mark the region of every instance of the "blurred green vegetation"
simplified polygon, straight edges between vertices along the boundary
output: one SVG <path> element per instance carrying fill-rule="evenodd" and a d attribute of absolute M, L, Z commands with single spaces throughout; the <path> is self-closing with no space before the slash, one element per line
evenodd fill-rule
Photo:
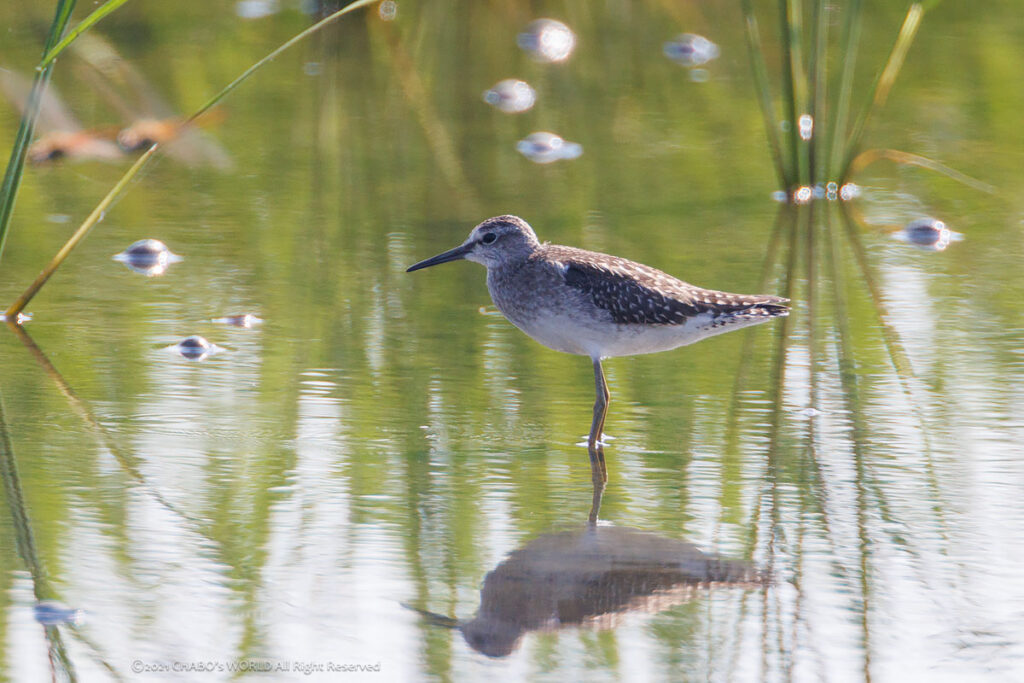
<path fill-rule="evenodd" d="M 90 424 L 18 336 L 0 333 L 0 388 L 39 559 L 59 598 L 98 613 L 86 630 L 95 648 L 73 638 L 73 656 L 113 661 L 128 639 L 170 642 L 157 588 L 163 571 L 189 574 L 191 555 L 163 557 L 145 542 L 154 507 L 201 558 L 220 568 L 231 608 L 208 606 L 234 629 L 224 646 L 234 656 L 265 656 L 288 639 L 267 612 L 274 585 L 308 573 L 327 595 L 342 579 L 384 604 L 407 600 L 463 616 L 473 613 L 481 580 L 503 554 L 541 532 L 584 522 L 590 501 L 588 463 L 579 441 L 587 429 L 593 388 L 589 362 L 543 349 L 493 314 L 479 267 L 465 263 L 407 276 L 406 265 L 457 243 L 484 217 L 512 211 L 531 221 L 541 238 L 627 256 L 707 287 L 754 291 L 778 208 L 768 197 L 777 189 L 749 74 L 738 3 L 574 2 L 542 9 L 568 22 L 579 35 L 578 53 L 564 65 L 538 65 L 514 48 L 516 32 L 536 15 L 530 3 L 467 1 L 400 5 L 397 21 L 384 25 L 373 11 L 354 16 L 277 60 L 224 103 L 225 120 L 208 130 L 235 158 L 231 173 L 163 158 L 145 172 L 31 306 L 30 336 L 95 418 Z M 613 672 L 640 642 L 658 655 L 651 670 L 666 675 L 746 670 L 750 643 L 730 631 L 739 622 L 765 631 L 763 678 L 785 678 L 785 666 L 838 633 L 867 643 L 838 653 L 845 666 L 893 654 L 861 621 L 894 619 L 897 604 L 877 578 L 893 570 L 884 558 L 905 551 L 929 568 L 949 549 L 951 513 L 966 508 L 958 464 L 1019 430 L 1019 351 L 1013 347 L 1024 300 L 1020 266 L 1024 133 L 1020 128 L 1023 28 L 1017 3 L 1005 0 L 979 10 L 948 1 L 928 13 L 888 104 L 868 133 L 867 145 L 923 154 L 999 187 L 996 197 L 981 195 L 928 171 L 879 163 L 855 179 L 866 191 L 852 206 L 876 222 L 857 226 L 891 318 L 917 373 L 913 393 L 927 419 L 927 445 L 897 378 L 850 240 L 839 240 L 837 268 L 808 272 L 805 245 L 787 215 L 766 290 L 779 291 L 791 253 L 795 307 L 780 385 L 776 385 L 779 332 L 767 326 L 667 354 L 610 361 L 610 480 L 601 517 L 773 564 L 786 581 L 815 576 L 804 587 L 820 605 L 808 618 L 791 594 L 717 596 L 651 618 L 648 627 L 609 634 L 545 634 L 528 644 L 524 673 Z M 257 21 L 241 21 L 226 3 L 127 3 L 99 30 L 181 113 L 192 111 L 239 72 L 312 21 L 294 8 Z M 0 272 L 0 301 L 10 302 L 123 172 L 125 166 L 85 163 L 28 168 Z M 337 615 L 329 627 L 349 647 L 363 623 L 412 634 L 419 651 L 399 654 L 426 676 L 449 679 L 479 672 L 455 633 L 399 622 L 382 606 L 377 612 Z M 0 5 L 0 68 L 31 71 L 50 7 L 26 0 Z M 968 238 L 940 255 L 911 251 L 884 235 L 912 210 L 939 217 Z M 868 2 L 856 81 L 863 96 L 906 8 Z M 100 93 L 83 86 L 70 55 L 59 63 L 53 82 L 86 128 L 124 123 Z M 22 603 L 24 572 L 11 523 L 0 522 L 0 632 L 7 633 Z M 704 33 L 722 47 L 705 84 L 661 56 L 661 43 L 684 31 Z M 109 258 L 144 236 L 160 238 L 185 259 L 159 278 L 143 279 Z M 580 160 L 540 167 L 517 155 L 514 142 L 535 130 L 551 130 L 584 145 Z M 533 111 L 509 117 L 486 107 L 480 94 L 498 80 L 515 76 L 531 81 L 540 95 Z M 328 535 L 346 549 L 328 570 L 301 557 L 281 566 L 279 545 L 316 546 Z M 823 416 L 808 436 L 809 318 L 816 320 L 817 368 Z M 190 364 L 162 348 L 198 332 L 228 351 Z M 962 440 L 965 394 L 989 410 L 987 443 Z M 214 326 L 209 319 L 248 310 L 267 320 L 255 331 Z M 398 571 L 407 583 L 401 595 L 355 571 L 374 565 Z M 19 113 L 0 105 L 0 149 L 13 141 Z M 24 654 L 0 647 L 0 678 L 14 679 Z M 941 564 L 935 588 L 913 586 L 930 601 L 941 597 L 950 568 Z M 841 217 L 818 203 L 815 218 L 843 234 Z M 769 68 L 780 64 L 772 26 L 764 25 Z M 848 325 L 849 369 L 834 329 Z M 807 281 L 817 282 L 817 311 L 808 316 Z M 130 623 L 108 623 L 102 613 L 113 605 Z M 200 607 L 181 618 L 214 619 Z M 104 578 L 124 594 L 96 589 Z"/>

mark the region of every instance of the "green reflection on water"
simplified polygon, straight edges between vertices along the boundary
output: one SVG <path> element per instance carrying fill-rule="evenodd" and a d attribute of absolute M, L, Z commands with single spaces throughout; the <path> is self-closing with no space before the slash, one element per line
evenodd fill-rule
<path fill-rule="evenodd" d="M 994 200 L 920 170 L 872 166 L 854 229 L 822 204 L 778 216 L 778 247 L 768 255 L 778 208 L 734 6 L 568 4 L 563 17 L 580 35 L 579 52 L 565 65 L 536 65 L 513 49 L 515 32 L 534 16 L 518 3 L 431 4 L 400 7 L 399 21 L 382 27 L 371 14 L 318 38 L 236 92 L 215 135 L 236 160 L 232 174 L 161 161 L 126 195 L 34 304 L 29 334 L 64 384 L 15 335 L 0 334 L 0 388 L 38 559 L 19 549 L 15 523 L 0 522 L 0 668 L 9 680 L 33 680 L 49 666 L 20 645 L 41 642 L 42 629 L 31 620 L 33 563 L 45 568 L 55 598 L 87 611 L 83 639 L 66 637 L 70 658 L 86 680 L 107 676 L 95 655 L 126 677 L 131 659 L 261 657 L 382 662 L 393 677 L 592 677 L 808 679 L 836 671 L 882 679 L 926 671 L 934 659 L 965 676 L 1019 662 L 1019 588 L 1011 571 L 1024 515 L 1008 484 L 1021 476 L 1013 451 L 1021 426 L 1019 191 L 1024 147 L 1020 125 L 1019 19 L 1014 3 L 990 4 L 983 15 L 949 2 L 929 14 L 883 117 L 876 119 L 871 144 L 923 153 L 1004 189 Z M 797 309 L 787 326 L 728 335 L 669 354 L 610 360 L 609 471 L 601 518 L 770 567 L 777 581 L 765 590 L 716 591 L 656 614 L 633 612 L 614 631 L 560 630 L 529 635 L 507 659 L 483 660 L 457 633 L 423 622 L 400 602 L 465 619 L 476 612 L 484 579 L 507 554 L 546 533 L 584 524 L 592 500 L 586 451 L 575 446 L 587 429 L 593 388 L 589 362 L 543 349 L 491 314 L 480 267 L 455 263 L 426 281 L 404 275 L 404 267 L 459 241 L 481 217 L 512 211 L 529 219 L 543 239 L 621 254 L 705 285 L 737 291 L 783 291 L 788 272 Z M 106 34 L 171 102 L 188 112 L 254 59 L 308 23 L 297 11 L 246 24 L 215 5 L 187 4 L 189 10 L 155 5 L 110 17 Z M 51 255 L 73 225 L 117 179 L 118 167 L 82 164 L 33 169 L 26 178 L 0 277 L 2 300 L 13 297 Z M 707 83 L 694 83 L 660 55 L 660 43 L 687 29 L 706 34 L 723 48 Z M 937 255 L 909 250 L 884 235 L 917 211 L 941 217 L 968 239 Z M 159 278 L 143 279 L 109 259 L 136 239 L 153 236 L 186 258 Z M 39 57 L 29 3 L 0 9 L 10 39 L 0 46 L 0 65 L 23 68 Z M 517 154 L 513 143 L 538 128 L 582 142 L 582 158 L 539 168 Z M 541 94 L 535 111 L 509 118 L 483 105 L 479 93 L 502 77 L 529 79 Z M 117 118 L 99 94 L 77 87 L 71 61 L 61 64 L 55 81 L 86 126 Z M 862 55 L 885 49 L 901 8 L 880 7 L 866 14 Z M 160 349 L 197 332 L 229 351 L 191 364 Z M 248 310 L 268 321 L 254 331 L 217 327 L 209 319 Z M 16 114 L 0 108 L 0 145 L 13 138 Z M 892 339 L 897 339 L 913 376 L 896 373 Z"/>

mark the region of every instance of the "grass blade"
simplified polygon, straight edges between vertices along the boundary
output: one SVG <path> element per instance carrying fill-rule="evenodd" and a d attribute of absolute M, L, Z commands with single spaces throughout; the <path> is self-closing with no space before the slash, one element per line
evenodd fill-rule
<path fill-rule="evenodd" d="M 109 14 L 125 4 L 128 0 L 109 0 L 95 10 L 66 35 L 62 40 L 46 51 L 42 60 L 37 68 L 44 68 L 50 65 L 62 51 L 83 33 Z"/>
<path fill-rule="evenodd" d="M 7 320 L 17 320 L 18 316 L 72 251 L 101 219 L 121 193 L 161 147 L 158 142 L 149 148 L 128 170 L 102 200 L 33 282 L 5 312 Z M 218 103 L 228 94 L 260 68 L 300 41 L 348 13 L 379 1 L 380 0 L 357 0 L 332 14 L 301 32 L 251 66 L 214 96 L 183 123 L 182 127 L 189 125 Z"/>
<path fill-rule="evenodd" d="M 852 0 L 847 8 L 841 36 L 840 55 L 843 61 L 843 67 L 837 87 L 838 96 L 831 125 L 826 133 L 829 137 L 825 145 L 830 152 L 823 174 L 826 180 L 833 180 L 836 169 L 841 165 L 843 151 L 842 142 L 845 137 L 850 112 L 857 53 L 862 24 L 863 12 L 862 0 Z"/>
<path fill-rule="evenodd" d="M 825 129 L 827 82 L 826 75 L 828 52 L 829 16 L 831 11 L 824 0 L 816 0 L 813 11 L 812 26 L 812 46 L 808 68 L 811 89 L 808 100 L 813 129 L 811 138 L 808 142 L 809 177 L 812 184 L 828 181 L 820 176 L 824 146 L 817 143 Z"/>
<path fill-rule="evenodd" d="M 839 177 L 844 180 L 848 178 L 851 164 L 858 151 L 861 139 L 873 114 L 884 105 L 899 73 L 922 20 L 924 12 L 922 4 L 917 2 L 910 6 L 886 63 L 876 80 L 871 101 L 861 113 L 846 143 L 843 165 Z"/>
<path fill-rule="evenodd" d="M 901 164 L 922 167 L 942 174 L 973 189 L 989 194 L 997 194 L 998 190 L 993 186 L 965 174 L 934 160 L 915 154 L 889 149 L 870 149 L 861 153 L 850 162 L 849 173 L 851 177 L 864 168 L 878 160 L 885 159 Z"/>
<path fill-rule="evenodd" d="M 159 146 L 155 144 L 137 160 L 108 193 L 31 284 L 6 311 L 5 316 L 8 321 L 15 321 L 28 303 L 49 279 L 70 253 L 85 237 L 88 233 L 102 218 L 121 192 L 155 153 Z"/>
<path fill-rule="evenodd" d="M 808 108 L 808 87 L 806 74 L 803 68 L 801 43 L 803 38 L 801 0 L 780 0 L 781 25 L 783 56 L 783 86 L 784 107 L 789 125 L 787 133 L 792 160 L 791 164 L 796 174 L 796 181 L 803 185 L 809 184 L 808 144 L 799 135 L 799 118 Z"/>
<path fill-rule="evenodd" d="M 752 69 L 770 151 L 779 181 L 784 189 L 788 190 L 793 183 L 792 175 L 782 155 L 775 110 L 756 18 L 754 14 L 751 0 L 741 0 L 746 29 L 745 34 Z"/>
<path fill-rule="evenodd" d="M 0 189 L 0 256 L 2 256 L 11 217 L 23 174 L 26 155 L 32 139 L 43 93 L 49 81 L 53 65 L 52 61 L 48 66 L 37 70 L 19 127 Z M 60 0 L 44 48 L 44 54 L 50 51 L 66 28 L 76 0 Z"/>
<path fill-rule="evenodd" d="M 187 119 L 184 125 L 191 123 L 221 101 L 224 97 L 252 75 L 256 71 L 294 45 L 338 19 L 354 10 L 379 2 L 381 0 L 356 0 L 301 32 L 286 42 L 251 66 L 214 96 Z"/>
<path fill-rule="evenodd" d="M 785 133 L 785 144 L 792 176 L 789 188 L 800 181 L 800 168 L 797 139 L 797 73 L 799 68 L 796 55 L 799 54 L 799 37 L 798 26 L 794 27 L 790 11 L 792 7 L 789 0 L 779 0 L 779 5 L 782 60 L 782 94 L 784 118 L 788 123 L 788 129 Z"/>

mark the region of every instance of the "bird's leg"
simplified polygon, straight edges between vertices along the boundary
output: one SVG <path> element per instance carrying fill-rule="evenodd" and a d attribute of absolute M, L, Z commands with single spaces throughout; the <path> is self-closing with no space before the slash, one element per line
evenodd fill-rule
<path fill-rule="evenodd" d="M 607 480 L 607 474 L 601 438 L 610 397 L 603 371 L 600 358 L 595 358 L 593 362 L 595 377 L 596 398 L 594 406 L 592 427 L 588 440 L 588 450 L 591 458 L 592 466 L 599 466 L 603 482 Z"/>
<path fill-rule="evenodd" d="M 592 457 L 591 462 L 593 490 L 592 504 L 588 518 L 589 524 L 593 526 L 597 523 L 603 495 L 607 479 L 607 475 L 604 465 L 603 459 L 599 461 Z"/>

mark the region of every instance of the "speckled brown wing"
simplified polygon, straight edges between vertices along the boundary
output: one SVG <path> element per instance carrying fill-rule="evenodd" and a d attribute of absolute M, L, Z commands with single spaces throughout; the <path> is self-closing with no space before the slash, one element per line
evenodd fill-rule
<path fill-rule="evenodd" d="M 787 299 L 769 295 L 741 295 L 695 287 L 661 271 L 626 259 L 571 248 L 550 246 L 547 255 L 561 263 L 566 284 L 587 294 L 596 306 L 608 311 L 617 324 L 677 325 L 702 314 L 710 314 L 713 318 L 762 317 L 767 318 L 788 314 Z"/>

